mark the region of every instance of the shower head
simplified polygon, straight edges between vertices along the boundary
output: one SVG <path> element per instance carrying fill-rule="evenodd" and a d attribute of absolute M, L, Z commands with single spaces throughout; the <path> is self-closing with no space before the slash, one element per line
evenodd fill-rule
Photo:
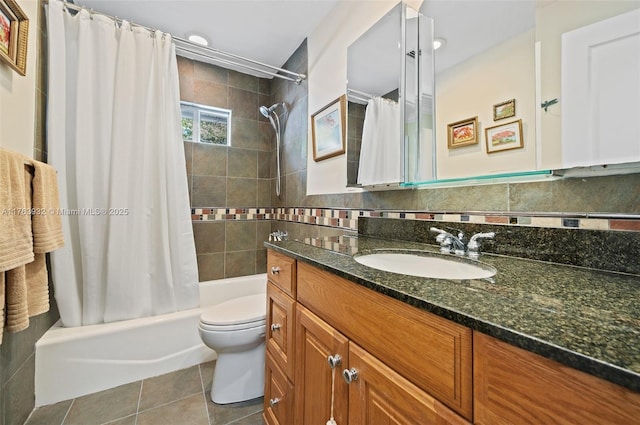
<path fill-rule="evenodd" d="M 259 108 L 260 112 L 263 116 L 268 118 L 271 111 L 270 110 L 270 109 L 265 106 L 260 106 Z"/>
<path fill-rule="evenodd" d="M 283 102 L 279 102 L 281 103 L 276 103 L 271 106 L 268 108 L 265 106 L 260 106 L 259 109 L 260 112 L 263 116 L 268 118 L 271 113 L 279 106 L 282 106 L 283 109 L 286 110 L 286 104 Z"/>

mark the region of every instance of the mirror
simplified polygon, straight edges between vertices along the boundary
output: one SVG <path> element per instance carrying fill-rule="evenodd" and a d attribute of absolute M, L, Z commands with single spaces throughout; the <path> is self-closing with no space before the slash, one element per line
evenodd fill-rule
<path fill-rule="evenodd" d="M 418 181 L 431 177 L 432 161 L 431 137 L 433 120 L 428 117 L 433 114 L 433 57 L 431 53 L 431 21 L 404 3 L 399 3 L 352 44 L 348 47 L 347 62 L 348 136 L 347 145 L 348 186 L 397 185 L 406 181 Z M 429 41 L 427 51 L 418 44 L 420 33 L 426 33 Z"/>
<path fill-rule="evenodd" d="M 436 142 L 437 180 L 447 180 L 487 175 L 499 175 L 539 169 L 535 133 L 535 109 L 534 0 L 525 0 L 512 2 L 463 0 L 452 2 L 437 0 L 424 0 L 419 12 L 434 18 L 434 36 L 445 43 L 435 52 L 436 122 Z M 487 144 L 486 136 L 517 133 L 522 128 L 521 143 Z M 504 118 L 494 117 L 494 106 L 512 100 L 515 110 Z M 467 139 L 456 137 L 457 132 L 469 132 Z"/>
<path fill-rule="evenodd" d="M 547 168 L 558 169 L 602 165 L 585 171 L 613 173 L 622 172 L 623 167 L 609 165 L 622 162 L 640 161 L 640 124 L 637 118 L 640 112 L 640 81 L 637 77 L 640 73 L 640 1 L 581 1 L 563 2 L 537 1 L 536 6 L 536 42 L 541 46 L 539 87 L 542 104 L 559 100 L 545 109 L 539 109 L 540 123 L 542 162 Z M 571 46 L 563 45 L 569 36 L 580 41 L 594 29 L 607 36 L 612 33 L 614 38 L 628 44 L 628 53 L 618 50 L 621 46 L 609 41 L 595 40 L 598 48 L 589 50 L 584 42 L 579 48 L 591 56 L 590 63 L 599 68 L 575 68 L 580 62 L 580 56 L 572 58 L 567 65 L 574 66 L 573 71 L 562 64 L 564 54 L 572 52 Z M 577 96 L 585 95 L 587 91 L 592 99 L 598 98 L 596 103 L 584 98 L 576 98 L 570 90 L 586 72 L 591 73 L 590 86 L 578 87 Z M 622 35 L 624 25 L 611 20 L 623 18 L 631 13 L 631 31 Z M 624 132 L 620 137 L 611 137 L 618 132 L 616 128 L 606 130 L 606 124 L 599 119 L 605 119 Z M 630 150 L 620 152 L 620 141 L 631 142 Z M 607 75 L 607 66 L 614 66 L 615 76 Z M 571 72 L 570 82 L 562 81 L 565 72 Z M 614 54 L 602 63 L 597 58 L 609 54 Z M 616 86 L 626 76 L 632 81 Z M 568 172 L 576 175 L 581 169 L 574 169 Z M 616 63 L 616 59 L 624 61 L 622 65 Z M 593 143 L 599 139 L 602 146 Z M 585 106 L 587 111 L 581 110 L 580 106 Z"/>
<path fill-rule="evenodd" d="M 448 182 L 476 178 L 480 179 L 538 174 L 548 175 L 550 170 L 560 170 L 570 165 L 563 157 L 562 133 L 561 38 L 563 33 L 640 8 L 638 0 L 607 1 L 589 0 L 567 2 L 551 0 L 525 0 L 514 2 L 495 0 L 463 0 L 452 2 L 437 0 L 424 0 L 418 14 L 432 17 L 434 21 L 433 37 L 445 39 L 445 45 L 435 52 L 435 118 L 431 126 L 435 135 L 435 182 Z M 476 142 L 458 147 L 449 148 L 449 124 L 476 118 Z M 486 134 L 501 136 L 503 124 L 506 130 L 522 127 L 522 147 L 518 146 L 513 149 L 487 148 Z M 596 155 L 588 172 L 615 174 L 621 172 L 638 172 L 637 164 L 607 165 Z M 501 113 L 501 104 L 514 100 L 514 115 L 501 119 L 494 117 L 495 110 Z M 582 170 L 573 169 L 555 173 L 576 174 Z M 419 116 L 434 118 L 434 113 L 421 112 Z M 411 160 L 412 153 L 405 150 L 405 160 Z M 349 135 L 358 133 L 349 123 Z M 354 154 L 348 157 L 351 171 Z M 546 110 L 539 105 L 551 101 Z M 429 172 L 423 182 L 431 181 Z M 361 129 L 362 111 L 358 111 Z M 405 182 L 411 182 L 410 176 L 405 175 Z M 349 182 L 355 181 L 351 172 Z M 640 137 L 636 135 L 632 140 L 639 141 Z"/>

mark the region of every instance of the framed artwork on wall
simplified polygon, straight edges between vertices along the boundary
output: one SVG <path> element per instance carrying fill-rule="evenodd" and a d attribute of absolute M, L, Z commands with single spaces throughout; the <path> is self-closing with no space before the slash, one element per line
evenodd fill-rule
<path fill-rule="evenodd" d="M 26 75 L 26 65 L 28 32 L 28 27 L 29 21 L 27 16 L 14 0 L 0 0 L 0 58 L 21 75 Z"/>
<path fill-rule="evenodd" d="M 448 148 L 450 149 L 473 145 L 478 143 L 477 131 L 478 131 L 478 116 L 448 124 Z"/>
<path fill-rule="evenodd" d="M 507 101 L 499 103 L 493 106 L 493 120 L 496 121 L 504 119 L 515 116 L 515 109 L 516 103 L 515 98 Z"/>
<path fill-rule="evenodd" d="M 345 153 L 346 113 L 346 96 L 343 95 L 316 112 L 311 116 L 312 126 L 313 160 L 317 162 L 329 158 L 340 155 Z"/>
<path fill-rule="evenodd" d="M 486 143 L 487 153 L 493 153 L 507 150 L 523 148 L 522 124 L 522 120 L 517 120 L 512 122 L 495 126 L 485 129 Z"/>

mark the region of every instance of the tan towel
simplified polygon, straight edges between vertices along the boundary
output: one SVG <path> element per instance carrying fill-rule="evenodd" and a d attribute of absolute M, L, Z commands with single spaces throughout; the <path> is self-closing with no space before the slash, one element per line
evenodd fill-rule
<path fill-rule="evenodd" d="M 26 329 L 29 325 L 28 305 L 27 296 L 28 292 L 25 267 L 24 265 L 5 272 L 5 276 L 6 328 L 8 332 L 17 332 Z"/>
<path fill-rule="evenodd" d="M 25 169 L 25 162 L 30 160 L 25 156 L 2 149 L 0 149 L 0 271 L 9 270 L 32 261 L 34 257 L 31 224 L 29 212 L 30 204 L 30 176 Z"/>
<path fill-rule="evenodd" d="M 59 197 L 56 170 L 47 164 L 37 161 L 32 161 L 34 168 L 34 174 L 32 182 L 32 214 L 33 250 L 36 253 L 43 253 L 50 252 L 58 248 L 63 246 L 63 238 L 61 218 L 58 213 L 59 209 Z"/>
<path fill-rule="evenodd" d="M 17 332 L 29 327 L 29 317 L 49 311 L 49 298 L 48 275 L 46 267 L 45 254 L 63 245 L 61 220 L 58 214 L 59 201 L 56 170 L 46 164 L 0 149 L 0 178 L 6 175 L 5 179 L 0 181 L 0 208 L 4 208 L 2 202 L 13 203 L 20 202 L 22 206 L 5 211 L 16 212 L 6 216 L 13 217 L 26 218 L 28 229 L 29 246 L 30 255 L 21 257 L 23 262 L 16 265 L 18 256 L 5 254 L 11 261 L 6 261 L 6 269 L 0 269 L 0 342 L 1 344 L 4 323 L 8 332 Z M 17 238 L 23 233 L 7 231 L 6 235 L 0 237 L 0 243 L 6 240 L 8 247 L 12 237 Z M 16 223 L 24 226 L 23 220 L 16 219 L 12 221 L 0 221 L 0 225 L 11 224 L 21 230 Z M 25 169 L 25 163 L 33 165 L 33 177 Z M 17 191 L 22 191 L 23 197 L 18 196 Z M 4 227 L 0 227 L 0 234 L 4 233 Z M 0 262 L 3 257 L 0 249 Z M 16 266 L 9 269 L 9 264 Z"/>

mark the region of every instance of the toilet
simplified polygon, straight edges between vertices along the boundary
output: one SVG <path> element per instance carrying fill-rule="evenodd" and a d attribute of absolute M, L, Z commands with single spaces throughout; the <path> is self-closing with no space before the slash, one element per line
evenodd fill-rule
<path fill-rule="evenodd" d="M 262 293 L 237 298 L 214 305 L 203 310 L 200 318 L 199 329 L 200 336 L 204 344 L 215 351 L 217 355 L 211 391 L 211 399 L 214 403 L 221 404 L 235 403 L 264 396 L 265 350 L 266 294 Z"/>

